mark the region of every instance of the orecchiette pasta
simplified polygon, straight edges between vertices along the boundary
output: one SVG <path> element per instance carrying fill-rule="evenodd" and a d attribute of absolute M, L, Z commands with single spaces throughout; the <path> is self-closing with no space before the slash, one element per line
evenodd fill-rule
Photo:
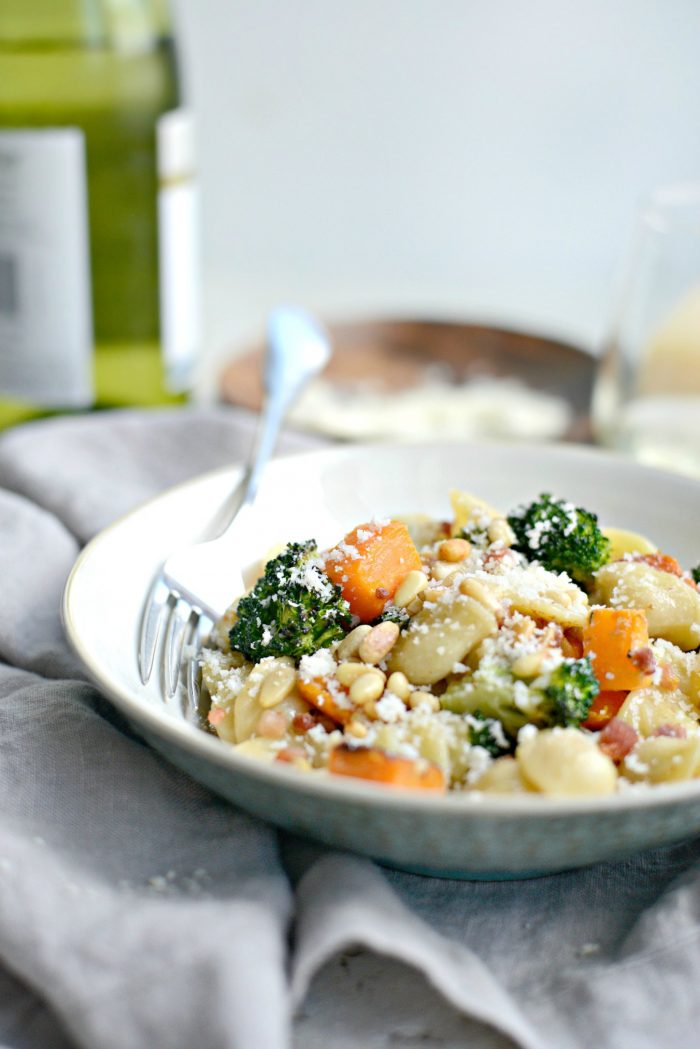
<path fill-rule="evenodd" d="M 469 492 L 452 489 L 449 494 L 453 512 L 453 520 L 451 524 L 451 534 L 458 537 L 469 527 L 478 530 L 485 531 L 490 523 L 495 520 L 503 519 L 504 515 L 481 498 Z"/>
<path fill-rule="evenodd" d="M 700 654 L 696 652 L 685 652 L 669 642 L 662 640 L 656 640 L 652 645 L 652 651 L 670 686 L 675 685 L 696 709 L 700 711 Z"/>
<path fill-rule="evenodd" d="M 629 724 L 641 737 L 653 736 L 662 726 L 676 725 L 688 730 L 698 729 L 698 716 L 683 693 L 679 689 L 664 691 L 655 687 L 631 690 L 618 712 L 617 717 Z"/>
<path fill-rule="evenodd" d="M 700 739 L 697 735 L 686 738 L 678 738 L 670 736 L 658 736 L 642 740 L 635 747 L 623 760 L 623 774 L 633 782 L 659 783 L 681 781 L 696 778 L 700 773 Z"/>
<path fill-rule="evenodd" d="M 450 674 L 455 663 L 462 661 L 476 644 L 497 631 L 497 621 L 495 615 L 476 600 L 460 593 L 449 593 L 439 596 L 436 601 L 424 600 L 422 609 L 417 613 L 392 650 L 389 661 L 389 670 L 403 672 L 412 685 L 434 684 Z"/>
<path fill-rule="evenodd" d="M 544 794 L 566 796 L 610 794 L 615 791 L 617 783 L 617 772 L 611 759 L 599 749 L 594 740 L 575 729 L 555 728 L 542 731 L 520 742 L 516 752 L 517 762 L 523 779 L 531 788 Z"/>
<path fill-rule="evenodd" d="M 487 793 L 504 794 L 521 794 L 527 792 L 528 788 L 524 782 L 521 774 L 519 764 L 513 757 L 506 756 L 494 760 L 486 770 L 474 783 L 474 788 L 479 791 Z"/>
<path fill-rule="evenodd" d="M 612 527 L 606 527 L 601 530 L 610 543 L 609 551 L 610 561 L 618 561 L 628 555 L 640 554 L 645 555 L 655 553 L 658 549 L 648 538 L 633 531 Z"/>
<path fill-rule="evenodd" d="M 584 626 L 588 618 L 589 606 L 586 594 L 569 579 L 531 564 L 518 572 L 502 576 L 495 575 L 486 584 L 496 596 L 514 610 L 524 615 L 558 624 L 566 628 Z"/>

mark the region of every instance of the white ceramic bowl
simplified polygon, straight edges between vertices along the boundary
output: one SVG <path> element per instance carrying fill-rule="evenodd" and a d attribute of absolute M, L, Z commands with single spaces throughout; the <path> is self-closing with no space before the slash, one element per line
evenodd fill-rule
<path fill-rule="evenodd" d="M 280 764 L 270 765 L 237 755 L 231 747 L 192 724 L 180 698 L 165 703 L 157 680 L 143 687 L 137 672 L 136 645 L 140 613 L 153 574 L 169 551 L 194 537 L 234 484 L 237 471 L 217 471 L 175 488 L 118 521 L 95 538 L 81 554 L 68 581 L 64 599 L 64 622 L 68 637 L 94 681 L 149 743 L 202 784 L 251 812 L 299 834 L 362 853 L 403 869 L 455 877 L 516 877 L 579 866 L 678 840 L 700 831 L 700 780 L 596 799 L 549 799 L 535 795 L 516 797 L 432 796 L 380 787 L 339 777 L 305 775 Z M 596 511 L 603 522 L 642 531 L 687 566 L 700 561 L 700 482 L 650 469 L 601 452 L 570 446 L 519 446 L 499 444 L 431 443 L 416 445 L 349 446 L 276 461 L 270 466 L 260 493 L 254 528 L 242 544 L 241 561 L 251 564 L 276 542 L 313 537 L 328 546 L 352 526 L 371 517 L 419 511 L 448 516 L 448 488 L 466 488 L 505 510 L 546 490 Z"/>

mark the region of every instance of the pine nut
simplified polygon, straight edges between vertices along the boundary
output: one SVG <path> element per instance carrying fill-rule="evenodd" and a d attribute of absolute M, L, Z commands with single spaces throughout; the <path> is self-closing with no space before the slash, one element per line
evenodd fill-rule
<path fill-rule="evenodd" d="M 460 584 L 459 590 L 464 595 L 472 598 L 477 601 L 492 612 L 497 613 L 501 611 L 501 605 L 496 596 L 482 583 L 478 580 L 471 577 L 466 577 Z"/>
<path fill-rule="evenodd" d="M 357 679 L 367 674 L 371 674 L 376 676 L 384 683 L 385 679 L 385 675 L 379 668 L 358 662 L 341 664 L 337 669 L 335 675 L 340 684 L 347 688 L 351 687 Z"/>
<path fill-rule="evenodd" d="M 413 600 L 428 584 L 428 578 L 426 574 L 419 570 L 412 570 L 404 578 L 397 589 L 394 595 L 393 601 L 396 606 L 402 608 L 407 608 Z"/>
<path fill-rule="evenodd" d="M 462 538 L 451 538 L 440 543 L 438 550 L 438 557 L 443 561 L 453 563 L 458 563 L 463 561 L 469 554 L 471 550 L 471 544 L 466 540 Z"/>
<path fill-rule="evenodd" d="M 262 714 L 257 725 L 257 734 L 265 738 L 272 739 L 281 739 L 285 735 L 287 720 L 281 712 L 272 710 L 265 710 Z"/>
<path fill-rule="evenodd" d="M 431 567 L 431 576 L 434 580 L 442 582 L 454 574 L 456 571 L 455 565 L 452 563 L 444 561 L 438 561 Z"/>
<path fill-rule="evenodd" d="M 520 678 L 532 678 L 536 677 L 540 674 L 546 654 L 542 649 L 531 653 L 526 653 L 518 657 L 511 666 L 511 671 L 514 676 Z"/>
<path fill-rule="evenodd" d="M 515 541 L 515 535 L 507 520 L 499 517 L 492 520 L 487 527 L 487 534 L 488 538 L 491 543 L 499 543 L 505 547 L 511 547 Z"/>
<path fill-rule="evenodd" d="M 361 642 L 358 651 L 358 655 L 363 662 L 371 664 L 378 664 L 390 652 L 399 637 L 400 629 L 397 623 L 389 621 L 385 621 L 374 626 Z"/>
<path fill-rule="evenodd" d="M 340 643 L 336 651 L 336 657 L 340 660 L 346 660 L 355 656 L 361 643 L 370 632 L 372 628 L 369 625 L 363 624 L 354 628 Z"/>
<path fill-rule="evenodd" d="M 379 699 L 384 691 L 384 682 L 378 674 L 370 672 L 364 674 L 356 679 L 350 687 L 349 694 L 351 701 L 361 706 Z"/>
<path fill-rule="evenodd" d="M 520 616 L 514 620 L 510 626 L 514 634 L 523 639 L 534 638 L 536 627 L 535 621 L 528 616 Z"/>
<path fill-rule="evenodd" d="M 445 587 L 430 587 L 422 594 L 423 604 L 433 604 L 437 602 L 448 593 L 448 589 Z"/>
<path fill-rule="evenodd" d="M 423 603 L 422 599 L 424 591 L 422 593 L 412 600 L 408 605 L 404 606 L 407 613 L 411 616 L 415 615 L 421 610 Z"/>
<path fill-rule="evenodd" d="M 266 709 L 278 705 L 292 692 L 296 679 L 296 673 L 293 665 L 284 663 L 277 663 L 266 675 L 261 685 L 258 698 L 261 706 Z"/>
<path fill-rule="evenodd" d="M 357 738 L 364 738 L 367 734 L 368 728 L 364 723 L 352 719 L 346 727 L 345 732 Z"/>
<path fill-rule="evenodd" d="M 405 702 L 407 700 L 411 690 L 410 685 L 406 676 L 402 671 L 395 671 L 389 677 L 386 683 L 386 689 Z"/>
<path fill-rule="evenodd" d="M 440 703 L 438 698 L 430 693 L 422 690 L 414 690 L 410 695 L 408 699 L 408 706 L 412 709 L 416 709 L 419 707 L 424 707 L 428 709 L 432 712 L 436 712 L 440 710 Z"/>

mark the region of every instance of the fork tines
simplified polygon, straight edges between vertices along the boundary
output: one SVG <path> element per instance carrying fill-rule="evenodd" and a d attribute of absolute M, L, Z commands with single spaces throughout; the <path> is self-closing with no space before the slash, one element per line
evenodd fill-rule
<path fill-rule="evenodd" d="M 186 682 L 190 703 L 195 711 L 198 705 L 199 681 L 197 654 L 204 638 L 214 624 L 211 618 L 193 605 L 167 583 L 161 572 L 154 581 L 146 601 L 141 627 L 138 658 L 139 672 L 143 683 L 147 684 L 153 672 L 156 654 L 161 636 L 164 630 L 162 649 L 162 671 L 164 692 L 169 699 L 176 694 L 184 655 L 187 666 Z"/>

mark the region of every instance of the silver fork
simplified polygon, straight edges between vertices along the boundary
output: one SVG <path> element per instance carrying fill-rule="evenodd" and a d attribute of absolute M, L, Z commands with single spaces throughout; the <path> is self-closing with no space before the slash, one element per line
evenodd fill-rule
<path fill-rule="evenodd" d="M 169 699 L 176 693 L 186 646 L 190 653 L 186 661 L 186 682 L 191 709 L 198 710 L 198 652 L 204 639 L 243 584 L 235 559 L 236 538 L 251 512 L 263 471 L 274 451 L 285 416 L 306 383 L 324 367 L 332 354 L 327 335 L 315 320 L 301 310 L 285 307 L 273 311 L 268 321 L 266 353 L 264 367 L 264 402 L 251 454 L 243 476 L 213 519 L 205 528 L 198 543 L 173 552 L 156 574 L 144 606 L 138 646 L 138 666 L 142 683 L 147 684 L 154 669 L 159 642 L 162 634 L 162 665 L 164 690 Z"/>

